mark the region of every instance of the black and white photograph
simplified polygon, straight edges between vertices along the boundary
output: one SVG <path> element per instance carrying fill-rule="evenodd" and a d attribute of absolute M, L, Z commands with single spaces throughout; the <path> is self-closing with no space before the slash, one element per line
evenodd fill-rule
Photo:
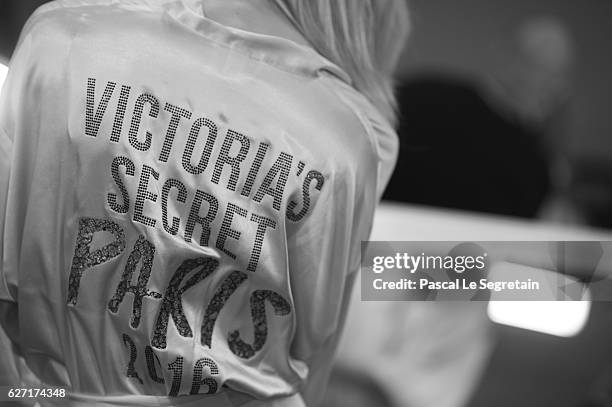
<path fill-rule="evenodd" d="M 0 0 L 0 406 L 15 407 L 268 407 L 612 407 L 612 52 L 612 1 L 593 0 Z"/>

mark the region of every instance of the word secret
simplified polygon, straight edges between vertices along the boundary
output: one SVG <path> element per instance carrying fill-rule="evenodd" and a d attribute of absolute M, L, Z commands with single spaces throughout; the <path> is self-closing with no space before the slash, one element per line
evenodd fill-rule
<path fill-rule="evenodd" d="M 117 155 L 110 164 L 109 171 L 116 189 L 107 193 L 106 202 L 110 210 L 118 214 L 130 214 L 132 220 L 148 227 L 162 227 L 165 232 L 174 236 L 181 235 L 185 241 L 192 242 L 197 227 L 200 231 L 198 242 L 200 246 L 210 246 L 212 234 L 216 234 L 213 245 L 234 260 L 238 256 L 225 244 L 228 238 L 240 241 L 241 233 L 232 228 L 232 219 L 238 218 L 257 230 L 254 242 L 241 242 L 243 247 L 248 246 L 252 248 L 246 271 L 255 272 L 265 235 L 278 228 L 281 216 L 294 223 L 304 220 L 308 215 L 325 183 L 324 175 L 316 169 L 309 169 L 308 164 L 283 151 L 276 151 L 270 144 L 252 139 L 237 131 L 228 128 L 222 138 L 218 124 L 206 116 L 194 118 L 193 112 L 168 102 L 163 103 L 151 93 L 132 94 L 132 86 L 122 84 L 119 91 L 117 82 L 106 82 L 103 92 L 94 78 L 88 78 L 86 91 L 85 136 L 98 138 L 111 101 L 116 101 L 112 125 L 106 136 L 110 143 L 124 143 L 134 150 L 135 155 Z M 267 216 L 249 211 L 244 207 L 247 200 L 266 206 L 280 216 Z M 168 118 L 165 134 L 155 134 L 141 127 L 163 119 Z M 169 161 L 180 162 L 179 169 L 185 172 L 165 178 L 163 168 Z M 190 131 L 183 137 L 176 137 L 180 123 L 189 123 Z M 233 201 L 223 204 L 227 199 L 218 199 L 223 189 L 233 192 Z M 139 165 L 136 159 L 146 153 L 146 164 Z M 125 118 L 131 104 L 131 119 Z M 183 141 L 180 147 L 174 141 L 179 138 Z M 123 125 L 127 120 L 129 124 L 126 132 Z M 155 145 L 159 145 L 159 151 L 153 151 Z"/>

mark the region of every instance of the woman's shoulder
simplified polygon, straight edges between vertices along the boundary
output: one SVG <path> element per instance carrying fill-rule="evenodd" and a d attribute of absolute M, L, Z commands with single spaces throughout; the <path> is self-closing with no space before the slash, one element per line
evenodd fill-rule
<path fill-rule="evenodd" d="M 344 80 L 331 74 L 320 74 L 320 81 L 325 89 L 334 94 L 339 103 L 344 104 L 348 117 L 345 117 L 344 121 L 350 120 L 351 115 L 354 122 L 368 139 L 370 150 L 378 162 L 379 184 L 379 196 L 387 184 L 396 162 L 399 148 L 399 140 L 395 128 L 371 102 L 361 93 Z"/>

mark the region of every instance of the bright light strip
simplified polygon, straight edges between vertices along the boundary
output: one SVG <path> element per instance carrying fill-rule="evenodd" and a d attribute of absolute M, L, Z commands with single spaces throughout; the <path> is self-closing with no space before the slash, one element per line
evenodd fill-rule
<path fill-rule="evenodd" d="M 590 291 L 574 278 L 547 270 L 535 268 L 513 263 L 501 262 L 492 265 L 489 276 L 498 281 L 507 281 L 517 278 L 525 280 L 529 277 L 533 277 L 542 282 L 552 282 L 551 286 L 571 285 L 580 285 L 584 291 L 580 298 L 584 301 L 495 301 L 503 297 L 495 292 L 491 292 L 491 300 L 488 306 L 488 316 L 494 322 L 506 325 L 530 330 L 563 337 L 570 337 L 579 333 L 586 324 L 590 309 Z M 541 295 L 554 297 L 560 293 L 547 293 L 543 290 Z"/>
<path fill-rule="evenodd" d="M 488 316 L 494 322 L 501 324 L 525 329 L 563 337 L 570 337 L 579 333 L 586 324 L 590 309 L 591 301 L 583 301 L 491 301 L 488 306 Z"/>
<path fill-rule="evenodd" d="M 1 92 L 3 84 L 4 84 L 6 77 L 8 73 L 8 66 L 4 65 L 5 64 L 0 63 L 0 92 Z"/>

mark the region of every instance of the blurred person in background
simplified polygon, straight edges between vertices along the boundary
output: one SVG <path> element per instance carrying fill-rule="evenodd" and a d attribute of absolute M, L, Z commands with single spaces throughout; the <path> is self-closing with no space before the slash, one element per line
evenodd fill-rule
<path fill-rule="evenodd" d="M 516 29 L 510 61 L 502 74 L 483 79 L 436 71 L 409 76 L 400 87 L 398 97 L 400 108 L 400 159 L 384 199 L 498 214 L 533 218 L 541 216 L 557 220 L 580 221 L 568 198 L 568 192 L 571 176 L 567 147 L 572 68 L 574 56 L 571 34 L 561 21 L 549 17 L 527 19 Z"/>
<path fill-rule="evenodd" d="M 565 125 L 561 111 L 567 107 L 572 56 L 570 37 L 561 25 L 541 20 L 519 27 L 513 61 L 504 76 L 496 84 L 477 78 L 437 71 L 412 75 L 403 82 L 398 91 L 400 110 L 400 159 L 384 197 L 389 200 L 505 215 L 533 218 L 540 216 L 548 201 L 566 188 Z M 471 303 L 353 304 L 347 326 L 347 335 L 340 348 L 339 362 L 355 370 L 368 367 L 397 405 L 412 405 L 422 407 L 465 406 L 480 380 L 494 343 L 492 326 L 486 315 L 487 302 Z M 369 349 L 368 356 L 358 357 L 364 347 Z M 358 321 L 371 321 L 367 329 Z M 351 340 L 357 336 L 363 338 L 359 344 Z M 439 390 L 440 383 L 445 383 L 444 391 Z M 560 127 L 564 133 L 553 135 Z"/>
<path fill-rule="evenodd" d="M 368 238 L 374 210 L 392 170 L 397 150 L 392 74 L 407 33 L 407 14 L 403 0 L 202 0 L 58 0 L 39 8 L 24 27 L 0 101 L 0 236 L 0 326 L 11 339 L 10 348 L 1 350 L 24 360 L 38 382 L 22 374 L 1 385 L 61 386 L 69 389 L 68 399 L 41 399 L 41 404 L 96 405 L 317 406 L 324 392 L 359 263 L 360 242 Z"/>
<path fill-rule="evenodd" d="M 548 192 L 549 180 L 545 155 L 536 136 L 527 128 L 515 120 L 509 119 L 489 105 L 473 80 L 442 73 L 431 73 L 413 76 L 400 86 L 398 97 L 400 108 L 400 152 L 397 166 L 384 197 L 388 200 L 513 216 L 535 217 Z"/>
<path fill-rule="evenodd" d="M 574 176 L 569 149 L 572 116 L 571 112 L 572 80 L 575 57 L 574 43 L 571 32 L 562 20 L 548 16 L 528 18 L 518 26 L 514 33 L 512 59 L 503 73 L 495 80 L 489 82 L 489 101 L 508 117 L 513 117 L 532 132 L 544 153 L 551 184 L 550 191 L 538 214 L 549 220 L 574 223 L 583 223 L 584 221 L 573 205 L 570 195 L 570 187 Z"/>
<path fill-rule="evenodd" d="M 608 163 L 592 157 L 586 159 L 572 154 L 569 147 L 572 139 L 582 139 L 582 134 L 572 134 L 572 106 L 576 52 L 573 35 L 563 20 L 550 16 L 541 16 L 524 20 L 515 31 L 513 59 L 505 73 L 496 81 L 490 83 L 490 101 L 508 116 L 513 116 L 537 136 L 548 163 L 551 185 L 550 192 L 539 212 L 539 216 L 547 220 L 608 228 L 612 228 L 612 213 L 609 209 L 612 205 L 612 169 Z"/>

